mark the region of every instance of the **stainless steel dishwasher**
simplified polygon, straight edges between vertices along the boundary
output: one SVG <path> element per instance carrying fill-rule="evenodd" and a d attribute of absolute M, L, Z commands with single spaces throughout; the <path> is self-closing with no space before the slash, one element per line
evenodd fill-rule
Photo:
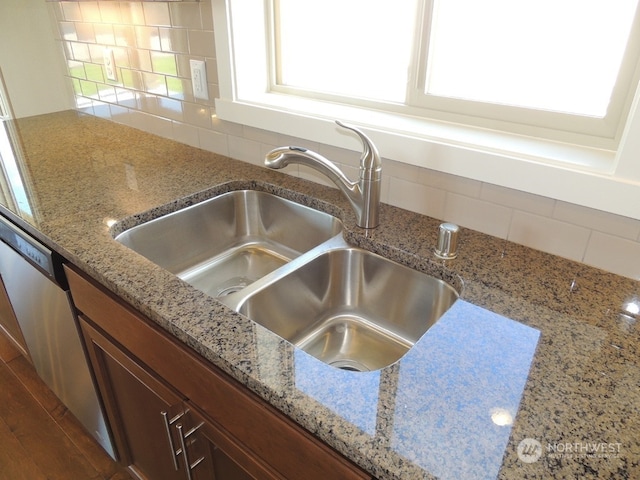
<path fill-rule="evenodd" d="M 8 298 L 19 324 L 28 350 L 36 371 L 42 379 L 111 456 L 115 458 L 114 450 L 85 356 L 62 269 L 62 258 L 0 215 L 0 275 L 4 282 Z"/>

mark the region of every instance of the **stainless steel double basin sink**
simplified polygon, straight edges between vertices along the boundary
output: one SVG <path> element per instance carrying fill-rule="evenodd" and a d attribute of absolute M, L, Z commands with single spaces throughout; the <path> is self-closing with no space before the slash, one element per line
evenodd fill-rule
<path fill-rule="evenodd" d="M 342 223 L 333 216 L 265 192 L 242 190 L 227 193 L 135 226 L 116 236 L 116 240 L 174 274 L 201 291 L 212 296 L 327 364 L 347 370 L 368 371 L 380 369 L 399 360 L 458 298 L 458 292 L 448 283 L 346 243 L 342 237 Z"/>

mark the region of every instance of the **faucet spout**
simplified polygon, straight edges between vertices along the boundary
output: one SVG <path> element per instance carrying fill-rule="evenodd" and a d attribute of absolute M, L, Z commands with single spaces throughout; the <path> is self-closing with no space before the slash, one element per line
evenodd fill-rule
<path fill-rule="evenodd" d="M 379 223 L 379 211 L 381 184 L 381 161 L 376 147 L 366 135 L 359 130 L 355 128 L 336 121 L 339 126 L 355 132 L 360 138 L 364 146 L 364 150 L 360 160 L 360 174 L 357 182 L 352 181 L 332 162 L 320 154 L 304 148 L 293 146 L 279 147 L 269 152 L 265 157 L 265 166 L 275 169 L 281 169 L 290 164 L 298 164 L 307 166 L 324 174 L 344 193 L 356 214 L 358 226 L 364 228 L 376 228 Z"/>

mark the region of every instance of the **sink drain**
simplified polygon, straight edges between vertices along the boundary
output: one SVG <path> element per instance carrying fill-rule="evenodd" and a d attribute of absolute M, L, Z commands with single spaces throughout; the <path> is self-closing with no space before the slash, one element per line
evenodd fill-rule
<path fill-rule="evenodd" d="M 348 371 L 363 372 L 367 372 L 371 370 L 366 366 L 356 361 L 352 360 L 335 360 L 337 361 L 330 362 L 329 365 L 333 366 L 333 367 Z"/>
<path fill-rule="evenodd" d="M 222 284 L 218 288 L 216 296 L 221 297 L 226 296 L 239 291 L 243 289 L 254 281 L 246 277 L 235 277 L 226 281 Z"/>
<path fill-rule="evenodd" d="M 243 289 L 246 286 L 231 286 L 233 287 L 228 287 L 219 291 L 217 295 L 219 297 L 230 295 L 230 294 L 235 293 Z"/>

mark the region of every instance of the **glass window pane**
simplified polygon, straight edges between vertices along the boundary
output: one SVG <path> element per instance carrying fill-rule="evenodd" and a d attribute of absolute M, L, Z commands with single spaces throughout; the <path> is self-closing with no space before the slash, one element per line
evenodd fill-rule
<path fill-rule="evenodd" d="M 276 27 L 279 37 L 277 45 L 279 68 L 278 84 L 323 92 L 389 101 L 404 102 L 406 92 L 408 69 L 411 57 L 415 28 L 416 0 L 404 0 L 400 2 L 391 2 L 387 0 L 324 0 L 320 3 L 296 0 L 279 0 L 276 4 Z"/>
<path fill-rule="evenodd" d="M 425 93 L 441 96 L 597 117 L 605 117 L 624 52 L 638 0 L 464 0 L 434 0 L 434 12 L 430 42 Z"/>

